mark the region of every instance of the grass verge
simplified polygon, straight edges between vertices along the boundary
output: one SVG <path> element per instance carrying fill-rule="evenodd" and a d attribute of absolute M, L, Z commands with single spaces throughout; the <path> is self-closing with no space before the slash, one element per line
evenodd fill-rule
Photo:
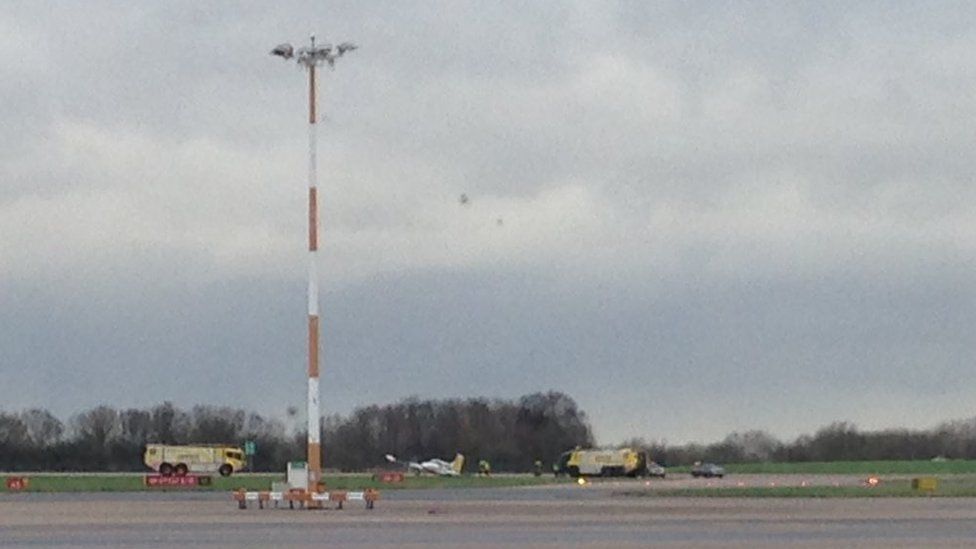
<path fill-rule="evenodd" d="M 268 490 L 272 482 L 286 480 L 283 474 L 244 474 L 228 477 L 212 476 L 212 486 L 185 488 L 149 488 L 144 485 L 144 474 L 86 474 L 72 475 L 26 474 L 8 473 L 0 476 L 0 493 L 7 492 L 5 478 L 15 476 L 27 477 L 29 481 L 27 492 L 115 492 L 162 491 L 229 491 L 242 488 L 248 490 Z M 385 490 L 398 489 L 464 488 L 482 488 L 541 485 L 568 481 L 555 479 L 551 476 L 536 477 L 525 475 L 509 475 L 489 477 L 466 476 L 458 477 L 423 477 L 407 476 L 402 483 L 380 483 L 369 474 L 345 475 L 325 475 L 324 480 L 328 489 L 343 490 L 374 488 Z"/>
<path fill-rule="evenodd" d="M 621 491 L 617 495 L 632 497 L 694 497 L 717 498 L 729 497 L 744 498 L 835 498 L 938 497 L 976 497 L 976 478 L 972 477 L 958 478 L 939 478 L 939 487 L 933 492 L 913 490 L 910 479 L 882 479 L 879 485 L 871 487 L 865 486 L 808 486 L 714 487 Z"/>
<path fill-rule="evenodd" d="M 824 462 L 757 463 L 727 464 L 725 468 L 728 474 L 824 474 L 931 475 L 976 474 L 976 460 L 950 460 L 944 461 L 914 460 L 912 461 L 848 461 Z M 669 472 L 681 473 L 691 471 L 689 466 L 667 468 Z"/>

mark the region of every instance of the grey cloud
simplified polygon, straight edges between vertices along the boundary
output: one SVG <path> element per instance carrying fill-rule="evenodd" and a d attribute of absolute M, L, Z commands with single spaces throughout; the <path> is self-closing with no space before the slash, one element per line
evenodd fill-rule
<path fill-rule="evenodd" d="M 570 392 L 588 409 L 600 410 L 592 419 L 605 442 L 636 434 L 678 440 L 721 436 L 726 429 L 753 426 L 793 435 L 811 429 L 845 411 L 868 425 L 885 425 L 889 416 L 860 408 L 875 395 L 911 395 L 932 412 L 917 416 L 894 410 L 891 415 L 907 425 L 926 426 L 947 415 L 967 413 L 962 403 L 946 400 L 960 391 L 958 373 L 970 363 L 966 347 L 973 308 L 946 290 L 930 289 L 934 280 L 852 281 L 838 277 L 818 281 L 762 282 L 701 278 L 662 280 L 654 285 L 606 287 L 582 281 L 567 287 L 546 275 L 457 273 L 382 276 L 325 296 L 323 398 L 331 411 L 404 396 L 509 395 L 550 386 Z M 234 280 L 159 292 L 153 283 L 124 293 L 67 297 L 61 304 L 45 302 L 36 289 L 4 305 L 21 320 L 5 329 L 5 349 L 22 349 L 5 357 L 17 363 L 18 384 L 5 384 L 3 398 L 12 408 L 43 401 L 63 415 L 95 401 L 132 405 L 145 401 L 245 403 L 276 413 L 300 401 L 304 359 L 301 281 L 272 285 L 256 280 Z M 692 430 L 702 417 L 713 419 Z"/>
<path fill-rule="evenodd" d="M 144 400 L 213 401 L 281 410 L 301 386 L 305 75 L 266 54 L 274 43 L 303 40 L 312 26 L 323 39 L 351 39 L 363 46 L 322 78 L 321 174 L 326 235 L 323 262 L 327 343 L 326 413 L 411 394 L 508 396 L 551 386 L 577 396 L 607 442 L 636 434 L 682 440 L 722 436 L 728 429 L 760 427 L 791 434 L 837 418 L 873 425 L 922 424 L 969 412 L 961 402 L 970 336 L 974 227 L 970 219 L 973 85 L 969 4 L 842 3 L 585 3 L 409 6 L 402 3 L 324 5 L 300 2 L 241 6 L 178 2 L 157 6 L 103 2 L 45 10 L 30 2 L 0 7 L 28 47 L 1 63 L 0 129 L 0 305 L 0 371 L 15 380 L 0 397 L 15 406 L 50 406 L 62 414 L 102 401 L 124 405 Z M 896 401 L 912 393 L 927 414 L 913 418 Z M 461 192 L 472 198 L 465 210 L 455 203 Z"/>

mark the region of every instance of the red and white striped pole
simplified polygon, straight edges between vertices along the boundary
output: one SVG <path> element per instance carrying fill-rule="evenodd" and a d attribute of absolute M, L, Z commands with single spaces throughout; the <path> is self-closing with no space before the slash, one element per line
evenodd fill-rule
<path fill-rule="evenodd" d="M 278 45 L 270 53 L 287 60 L 294 59 L 309 72 L 309 153 L 308 176 L 308 244 L 309 258 L 308 271 L 308 349 L 307 436 L 308 491 L 315 491 L 321 479 L 321 460 L 319 382 L 319 336 L 318 285 L 316 268 L 318 244 L 317 164 L 316 159 L 317 146 L 316 133 L 317 124 L 316 99 L 316 67 L 324 62 L 333 67 L 336 59 L 357 48 L 355 44 L 344 42 L 334 48 L 327 44 L 316 48 L 314 34 L 310 39 L 310 47 L 296 50 L 288 43 Z"/>
<path fill-rule="evenodd" d="M 321 479 L 320 405 L 319 400 L 319 326 L 317 271 L 316 267 L 318 242 L 317 164 L 316 159 L 317 140 L 316 135 L 316 67 L 313 63 L 308 66 L 309 82 L 309 154 L 308 177 L 308 248 L 309 252 L 308 275 L 308 355 L 307 434 L 308 490 L 314 491 Z M 315 48 L 313 34 L 311 38 L 312 52 Z"/>

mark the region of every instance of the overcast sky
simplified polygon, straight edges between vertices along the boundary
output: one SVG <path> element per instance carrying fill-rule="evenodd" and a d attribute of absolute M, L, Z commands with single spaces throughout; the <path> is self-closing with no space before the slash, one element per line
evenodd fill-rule
<path fill-rule="evenodd" d="M 974 416 L 976 197 L 976 131 L 976 4 L 968 2 L 443 2 L 230 2 L 5 2 L 0 16 L 0 408 L 45 407 L 64 417 L 98 403 L 145 407 L 159 402 L 229 404 L 283 417 L 289 405 L 305 408 L 306 83 L 303 71 L 267 54 L 279 42 L 303 43 L 312 30 L 323 40 L 353 40 L 361 46 L 321 78 L 320 185 L 322 212 L 323 413 L 408 397 L 513 397 L 547 388 L 567 392 L 587 411 L 601 444 L 637 436 L 674 442 L 715 440 L 734 430 L 760 428 L 788 438 L 836 420 L 849 420 L 864 428 L 932 426 L 940 420 Z"/>

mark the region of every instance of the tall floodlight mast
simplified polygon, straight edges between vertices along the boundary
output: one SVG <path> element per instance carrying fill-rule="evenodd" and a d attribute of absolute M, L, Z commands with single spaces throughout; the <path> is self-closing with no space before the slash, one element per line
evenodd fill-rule
<path fill-rule="evenodd" d="M 308 349 L 307 436 L 308 490 L 315 490 L 321 479 L 320 407 L 319 400 L 319 332 L 318 289 L 316 269 L 318 244 L 318 223 L 316 140 L 317 117 L 316 110 L 316 68 L 324 63 L 333 68 L 336 60 L 347 52 L 357 48 L 354 44 L 346 42 L 334 47 L 329 44 L 316 45 L 314 33 L 310 38 L 310 45 L 296 50 L 288 43 L 276 46 L 270 53 L 286 60 L 295 59 L 300 66 L 307 70 L 309 77 L 309 119 L 308 204 Z"/>

